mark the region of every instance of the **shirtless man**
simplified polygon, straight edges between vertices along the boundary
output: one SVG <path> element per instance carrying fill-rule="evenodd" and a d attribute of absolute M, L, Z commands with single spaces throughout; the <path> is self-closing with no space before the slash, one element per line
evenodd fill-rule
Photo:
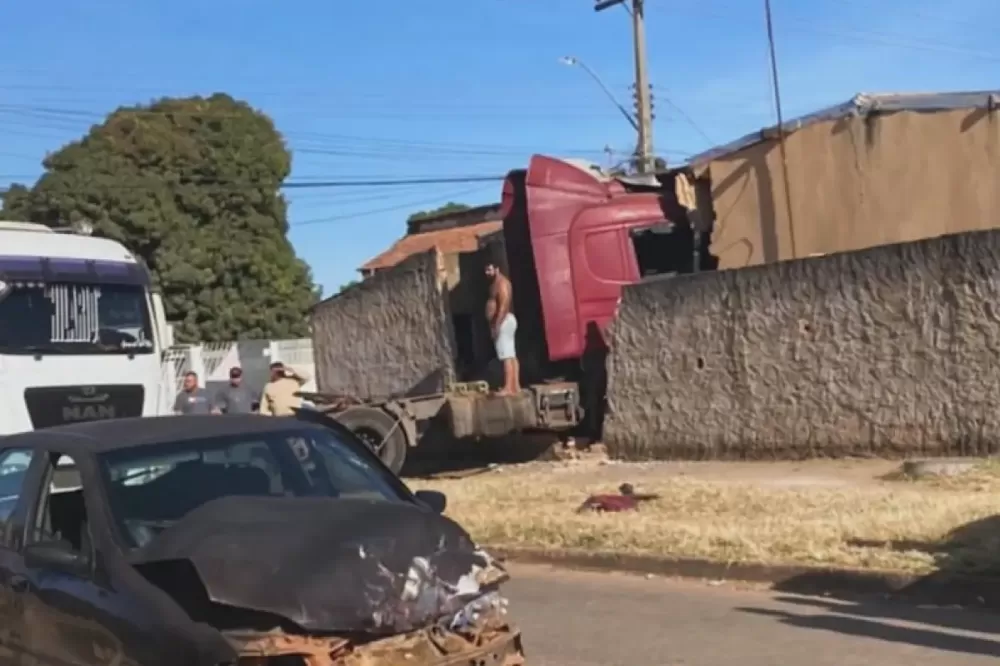
<path fill-rule="evenodd" d="M 502 274 L 496 264 L 488 263 L 484 269 L 490 284 L 489 296 L 486 307 L 486 316 L 489 323 L 497 355 L 503 364 L 504 372 L 504 386 L 498 391 L 498 395 L 513 395 L 520 392 L 519 363 L 516 357 L 515 342 L 517 323 L 511 308 L 512 302 L 512 290 L 510 280 Z"/>

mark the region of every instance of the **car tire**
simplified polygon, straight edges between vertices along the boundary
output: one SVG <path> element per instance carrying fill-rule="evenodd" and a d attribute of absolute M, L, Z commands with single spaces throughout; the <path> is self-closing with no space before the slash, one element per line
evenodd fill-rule
<path fill-rule="evenodd" d="M 370 447 L 393 473 L 400 474 L 406 459 L 408 444 L 405 432 L 394 417 L 381 409 L 369 407 L 353 407 L 335 415 L 336 420 L 349 429 Z"/>

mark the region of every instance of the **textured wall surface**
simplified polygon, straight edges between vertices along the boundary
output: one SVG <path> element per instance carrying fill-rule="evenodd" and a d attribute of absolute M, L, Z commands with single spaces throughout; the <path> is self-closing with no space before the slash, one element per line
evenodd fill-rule
<path fill-rule="evenodd" d="M 738 458 L 755 459 L 861 455 L 878 456 L 980 454 L 1000 449 L 1000 230 L 969 233 L 836 255 L 664 280 L 626 288 L 613 333 L 606 442 L 616 455 L 635 458 Z"/>
<path fill-rule="evenodd" d="M 365 399 L 375 399 L 392 395 L 440 392 L 453 372 L 453 337 L 446 296 L 442 293 L 439 259 L 436 251 L 414 256 L 317 305 L 312 314 L 313 337 L 318 389 L 325 392 L 347 393 Z"/>
<path fill-rule="evenodd" d="M 823 253 L 843 252 L 961 232 L 990 229 L 996 226 L 995 212 L 1000 209 L 1000 114 L 980 109 L 926 112 L 899 112 L 816 123 L 789 134 L 786 141 L 791 217 L 786 197 L 779 150 L 775 141 L 760 143 L 708 164 L 716 217 L 710 252 L 720 260 L 719 268 L 734 268 Z"/>

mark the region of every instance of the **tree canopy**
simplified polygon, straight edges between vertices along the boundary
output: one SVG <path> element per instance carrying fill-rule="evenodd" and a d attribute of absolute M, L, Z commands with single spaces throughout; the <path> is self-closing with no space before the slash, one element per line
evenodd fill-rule
<path fill-rule="evenodd" d="M 469 205 L 453 202 L 449 202 L 433 210 L 415 212 L 407 218 L 407 222 L 413 222 L 432 217 L 449 213 L 456 213 L 472 209 Z"/>
<path fill-rule="evenodd" d="M 167 317 L 174 325 L 179 342 L 308 336 L 306 313 L 319 296 L 307 265 L 297 257 L 288 239 L 287 203 L 279 189 L 291 170 L 291 156 L 270 118 L 223 93 L 206 97 L 163 99 L 148 105 L 119 108 L 83 137 L 44 158 L 44 173 L 33 186 L 13 185 L 3 197 L 3 217 L 63 226 L 88 220 L 96 234 L 121 242 L 146 262 L 163 294 Z"/>
<path fill-rule="evenodd" d="M 360 280 L 355 279 L 347 282 L 341 285 L 337 293 L 340 293 L 347 290 L 356 285 L 360 284 Z"/>

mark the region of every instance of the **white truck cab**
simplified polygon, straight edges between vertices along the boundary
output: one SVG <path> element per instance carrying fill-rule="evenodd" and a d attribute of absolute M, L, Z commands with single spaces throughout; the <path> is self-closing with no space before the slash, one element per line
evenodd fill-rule
<path fill-rule="evenodd" d="M 152 290 L 151 276 L 142 261 L 117 242 L 80 233 L 64 233 L 39 224 L 0 221 L 0 435 L 82 421 L 165 413 L 171 387 L 165 380 L 160 360 L 169 336 L 161 299 Z"/>

